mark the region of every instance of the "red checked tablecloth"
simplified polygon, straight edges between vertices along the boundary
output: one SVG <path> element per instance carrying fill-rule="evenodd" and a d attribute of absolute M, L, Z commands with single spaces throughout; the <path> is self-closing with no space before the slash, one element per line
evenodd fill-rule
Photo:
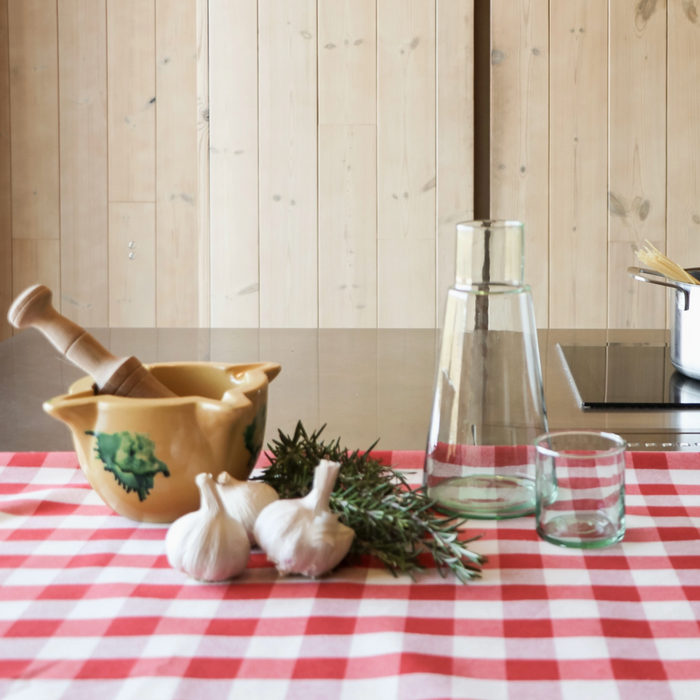
<path fill-rule="evenodd" d="M 165 526 L 136 524 L 112 513 L 88 486 L 72 453 L 0 453 L 0 697 L 45 700 L 72 698 L 108 699 L 324 699 L 423 698 L 550 699 L 700 699 L 700 454 L 629 453 L 627 481 L 628 530 L 624 542 L 609 549 L 587 552 L 557 548 L 536 538 L 533 517 L 501 522 L 470 521 L 469 534 L 485 533 L 472 547 L 490 557 L 481 581 L 465 586 L 430 571 L 416 582 L 392 576 L 370 562 L 360 567 L 344 568 L 322 581 L 278 577 L 261 553 L 253 554 L 249 571 L 228 585 L 198 584 L 169 567 L 164 552 Z M 409 474 L 412 483 L 421 482 L 422 454 L 413 452 L 377 453 Z"/>

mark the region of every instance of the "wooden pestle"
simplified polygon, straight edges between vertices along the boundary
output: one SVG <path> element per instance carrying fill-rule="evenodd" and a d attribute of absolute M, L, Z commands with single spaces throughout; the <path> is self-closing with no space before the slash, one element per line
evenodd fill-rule
<path fill-rule="evenodd" d="M 14 326 L 21 329 L 33 326 L 42 332 L 63 355 L 94 378 L 99 393 L 136 398 L 160 398 L 177 396 L 149 372 L 136 357 L 120 358 L 113 355 L 83 328 L 63 316 L 52 306 L 52 291 L 44 285 L 35 285 L 22 292 L 14 301 L 8 313 L 8 320 Z"/>

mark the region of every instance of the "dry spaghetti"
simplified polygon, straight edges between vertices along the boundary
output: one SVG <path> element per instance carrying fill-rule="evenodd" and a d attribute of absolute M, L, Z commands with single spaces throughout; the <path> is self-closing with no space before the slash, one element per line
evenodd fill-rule
<path fill-rule="evenodd" d="M 700 281 L 694 278 L 679 265 L 671 260 L 657 249 L 656 247 L 647 240 L 647 247 L 636 251 L 637 257 L 644 266 L 665 275 L 669 279 L 689 284 L 700 285 Z"/>

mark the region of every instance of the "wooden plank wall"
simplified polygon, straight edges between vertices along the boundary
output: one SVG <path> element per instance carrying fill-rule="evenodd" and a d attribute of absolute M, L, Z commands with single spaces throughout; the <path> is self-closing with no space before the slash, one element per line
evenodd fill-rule
<path fill-rule="evenodd" d="M 669 257 L 681 261 L 690 261 L 692 266 L 700 266 L 700 156 L 700 125 L 698 118 L 700 111 L 700 19 L 696 2 L 669 0 L 668 11 L 667 121 L 668 125 L 667 158 L 667 249 Z"/>
<path fill-rule="evenodd" d="M 0 339 L 12 334 L 4 316 L 13 296 L 30 284 L 41 282 L 54 289 L 54 304 L 67 316 L 86 326 L 209 326 L 209 275 L 208 0 L 1 0 L 0 5 L 0 183 L 0 263 Z"/>
<path fill-rule="evenodd" d="M 56 305 L 65 314 L 86 326 L 349 327 L 433 327 L 440 322 L 445 292 L 454 277 L 455 222 L 473 217 L 473 0 L 0 0 L 0 160 L 0 179 L 12 184 L 0 192 L 0 309 L 3 315 L 13 296 L 31 283 L 42 282 L 54 288 Z M 12 332 L 3 322 L 2 338 Z"/>
<path fill-rule="evenodd" d="M 626 275 L 626 267 L 637 264 L 635 252 L 647 239 L 685 267 L 700 266 L 700 165 L 700 124 L 696 117 L 700 107 L 700 23 L 695 2 L 683 0 L 492 0 L 491 199 L 492 216 L 522 218 L 527 230 L 526 273 L 533 286 L 538 325 L 559 328 L 663 328 L 668 323 L 665 292 L 633 281 Z"/>
<path fill-rule="evenodd" d="M 454 275 L 454 223 L 473 216 L 473 0 L 210 0 L 209 63 L 211 154 L 211 293 L 213 326 L 310 327 L 435 327 L 441 315 L 441 300 Z"/>
<path fill-rule="evenodd" d="M 454 223 L 472 216 L 473 158 L 472 0 L 0 0 L 0 181 L 0 306 L 3 316 L 13 294 L 39 280 L 55 288 L 57 306 L 68 316 L 90 326 L 433 327 L 441 322 L 443 296 L 454 272 Z M 630 281 L 624 269 L 635 261 L 634 250 L 647 239 L 688 267 L 700 263 L 699 159 L 700 27 L 696 2 L 685 0 L 492 0 L 490 213 L 497 218 L 521 218 L 526 224 L 526 266 L 540 326 L 607 328 L 664 327 L 668 317 L 663 291 Z"/>

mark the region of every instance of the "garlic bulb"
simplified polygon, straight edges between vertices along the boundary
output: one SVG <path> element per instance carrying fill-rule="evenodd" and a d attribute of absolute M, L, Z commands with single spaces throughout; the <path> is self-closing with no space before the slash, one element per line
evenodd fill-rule
<path fill-rule="evenodd" d="M 182 516 L 171 525 L 166 537 L 166 551 L 169 563 L 175 568 L 198 580 L 210 582 L 221 581 L 238 575 L 246 568 L 250 553 L 250 545 L 243 526 L 228 514 L 217 491 L 211 474 L 199 473 L 195 479 L 200 491 L 201 505 L 199 510 Z"/>
<path fill-rule="evenodd" d="M 261 482 L 241 481 L 234 478 L 226 472 L 221 472 L 218 477 L 218 487 L 219 493 L 228 513 L 240 523 L 245 529 L 251 544 L 255 544 L 254 526 L 258 516 L 263 509 L 271 503 L 279 499 L 278 494 L 272 486 Z"/>
<path fill-rule="evenodd" d="M 282 499 L 271 504 L 260 513 L 254 528 L 255 538 L 281 574 L 296 573 L 316 577 L 332 569 L 343 559 L 348 552 L 355 534 L 353 530 L 338 521 L 338 515 L 331 512 L 329 508 L 330 496 L 340 468 L 340 463 L 323 460 L 315 470 L 313 488 L 306 497 L 299 499 Z"/>

